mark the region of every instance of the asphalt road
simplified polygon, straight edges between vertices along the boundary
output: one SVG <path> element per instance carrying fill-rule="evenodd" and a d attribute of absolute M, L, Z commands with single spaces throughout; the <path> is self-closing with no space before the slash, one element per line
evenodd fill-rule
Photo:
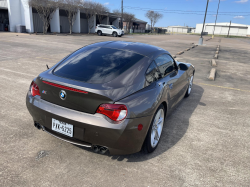
<path fill-rule="evenodd" d="M 216 38 L 204 42 L 205 45 L 196 47 L 176 57 L 180 61 L 191 63 L 196 67 L 196 71 L 192 93 L 189 98 L 183 100 L 178 107 L 166 120 L 160 144 L 155 152 L 147 155 L 142 153 L 124 156 L 112 156 L 96 154 L 89 149 L 80 147 L 64 142 L 36 129 L 33 125 L 33 121 L 26 108 L 25 101 L 26 93 L 33 78 L 46 69 L 46 64 L 51 66 L 70 53 L 81 47 L 91 43 L 109 40 L 119 40 L 134 41 L 152 44 L 163 48 L 174 54 L 198 43 L 199 36 L 181 35 L 152 36 L 148 35 L 125 36 L 121 38 L 90 36 L 50 36 L 8 33 L 0 33 L 0 91 L 1 95 L 0 104 L 0 186 L 151 186 L 250 186 L 250 180 L 250 86 L 249 82 L 250 78 L 250 51 L 249 39 L 238 39 Z M 216 81 L 209 81 L 207 77 L 211 68 L 210 61 L 214 55 L 217 45 L 221 45 L 219 54 Z"/>

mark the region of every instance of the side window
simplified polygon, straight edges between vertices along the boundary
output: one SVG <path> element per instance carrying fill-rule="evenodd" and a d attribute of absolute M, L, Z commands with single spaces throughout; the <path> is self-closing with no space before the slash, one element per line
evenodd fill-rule
<path fill-rule="evenodd" d="M 159 70 L 163 77 L 165 76 L 174 70 L 174 64 L 173 60 L 169 55 L 165 54 L 162 55 L 155 59 L 156 65 L 158 66 Z"/>
<path fill-rule="evenodd" d="M 159 79 L 160 78 L 160 74 L 156 65 L 155 64 L 154 60 L 148 68 L 146 72 L 146 79 L 149 84 L 150 84 L 155 81 Z"/>

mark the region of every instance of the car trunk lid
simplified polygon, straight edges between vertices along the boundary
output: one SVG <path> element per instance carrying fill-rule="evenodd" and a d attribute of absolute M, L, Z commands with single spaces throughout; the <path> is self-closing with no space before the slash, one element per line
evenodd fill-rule
<path fill-rule="evenodd" d="M 113 103 L 113 100 L 103 95 L 95 93 L 89 91 L 85 91 L 82 87 L 80 89 L 77 85 L 73 84 L 67 84 L 60 82 L 59 84 L 57 81 L 51 80 L 38 79 L 37 82 L 40 90 L 41 98 L 42 99 L 55 104 L 58 105 L 75 110 L 92 114 L 96 113 L 96 111 L 101 104 L 106 103 Z"/>

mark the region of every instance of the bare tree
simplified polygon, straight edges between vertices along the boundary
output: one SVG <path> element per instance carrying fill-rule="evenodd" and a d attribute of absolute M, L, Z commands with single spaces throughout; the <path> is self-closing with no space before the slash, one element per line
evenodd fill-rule
<path fill-rule="evenodd" d="M 92 18 L 92 17 L 96 15 L 96 3 L 91 1 L 83 1 L 85 2 L 81 2 L 81 8 L 80 6 L 81 10 L 83 10 L 84 11 L 88 20 L 88 28 L 89 32 L 87 33 L 90 33 L 90 31 L 95 25 L 94 26 L 94 21 L 90 19 Z"/>
<path fill-rule="evenodd" d="M 40 17 L 43 22 L 43 33 L 46 34 L 47 32 L 47 30 L 50 24 L 50 20 L 52 19 L 53 15 L 57 8 L 58 8 L 59 4 L 57 1 L 53 0 L 29 0 L 28 2 L 29 6 L 34 8 L 38 13 Z"/>
<path fill-rule="evenodd" d="M 65 10 L 66 14 L 68 18 L 70 29 L 70 34 L 72 34 L 72 30 L 74 23 L 76 19 L 76 16 L 80 7 L 81 1 L 82 0 L 60 0 L 59 3 L 60 8 Z"/>
<path fill-rule="evenodd" d="M 123 12 L 123 19 L 125 23 L 126 21 L 126 28 L 129 33 L 130 28 L 131 29 L 134 18 L 135 20 L 135 15 L 131 13 L 125 12 Z"/>
<path fill-rule="evenodd" d="M 158 21 L 159 19 L 163 17 L 163 15 L 155 11 L 153 11 L 149 10 L 145 15 L 150 21 L 151 25 L 151 33 L 152 31 L 152 30 L 155 25 Z"/>
<path fill-rule="evenodd" d="M 112 11 L 115 15 L 116 13 L 116 17 L 117 15 L 120 19 L 119 26 L 122 30 L 123 28 L 123 27 L 121 19 L 121 11 L 118 9 L 116 9 Z"/>
<path fill-rule="evenodd" d="M 129 29 L 131 28 L 133 21 L 134 19 L 135 21 L 135 15 L 131 13 L 125 12 L 123 12 L 123 22 L 126 22 L 126 29 L 129 33 Z M 121 14 L 120 10 L 116 9 L 117 10 L 113 10 L 113 13 L 120 17 L 121 15 Z"/>
<path fill-rule="evenodd" d="M 106 6 L 100 3 L 96 3 L 95 8 L 96 13 L 99 21 L 101 24 L 101 20 L 102 21 L 104 16 L 108 14 L 109 10 Z"/>

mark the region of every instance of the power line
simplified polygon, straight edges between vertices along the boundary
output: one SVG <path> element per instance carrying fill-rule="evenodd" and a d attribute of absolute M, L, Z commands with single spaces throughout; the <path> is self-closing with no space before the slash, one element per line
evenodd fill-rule
<path fill-rule="evenodd" d="M 199 11 L 193 10 L 195 11 L 191 10 L 175 10 L 161 9 L 152 9 L 154 10 L 158 10 L 161 11 L 159 10 L 166 11 L 174 11 L 189 12 L 205 12 L 203 11 Z M 135 8 L 142 9 L 153 10 L 150 8 L 145 8 L 137 7 L 127 6 L 123 6 L 129 8 Z M 220 12 L 223 13 L 250 13 L 250 12 Z M 216 11 L 209 11 L 207 12 L 212 12 L 216 13 Z"/>
<path fill-rule="evenodd" d="M 145 11 L 152 10 L 165 13 L 169 13 L 182 14 L 189 14 L 200 15 L 204 15 L 200 13 L 194 13 L 196 12 L 200 12 L 198 11 L 190 11 L 176 10 L 172 10 L 156 9 L 142 8 L 138 7 L 134 7 L 124 6 L 125 7 L 128 9 L 140 10 Z M 217 15 L 235 16 L 239 16 L 235 14 L 234 15 L 232 14 L 228 14 L 231 13 L 238 13 L 236 12 L 230 12 L 222 14 L 221 13 Z M 240 13 L 250 13 L 250 12 L 237 12 Z M 241 15 L 244 16 L 250 16 L 250 14 L 246 15 Z M 207 14 L 210 15 L 215 15 L 213 14 L 209 13 L 211 14 Z"/>

